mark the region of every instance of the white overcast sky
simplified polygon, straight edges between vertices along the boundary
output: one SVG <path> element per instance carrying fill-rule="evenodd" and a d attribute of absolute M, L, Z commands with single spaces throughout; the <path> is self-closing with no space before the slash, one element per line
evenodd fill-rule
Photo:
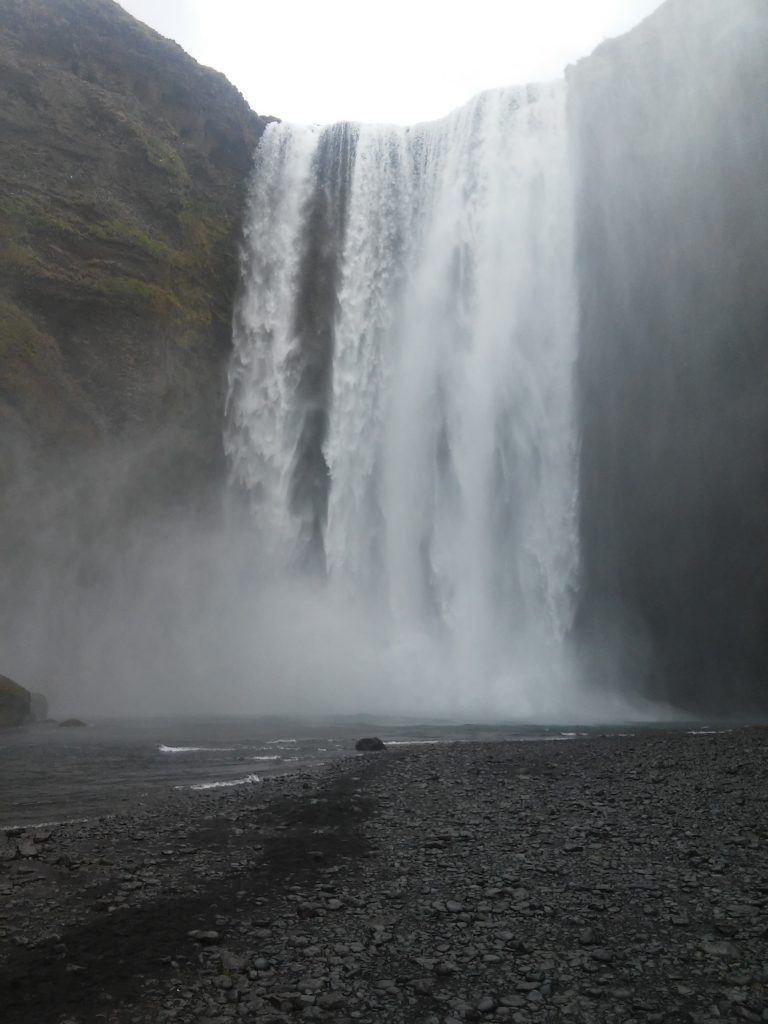
<path fill-rule="evenodd" d="M 425 0 L 199 0 L 120 0 L 122 7 L 180 45 L 202 63 L 221 71 L 239 88 L 255 111 L 293 121 L 327 123 L 338 119 L 406 123 L 440 117 L 485 88 L 558 77 L 566 65 L 587 54 L 604 39 L 625 32 L 661 4 L 661 0 Z"/>

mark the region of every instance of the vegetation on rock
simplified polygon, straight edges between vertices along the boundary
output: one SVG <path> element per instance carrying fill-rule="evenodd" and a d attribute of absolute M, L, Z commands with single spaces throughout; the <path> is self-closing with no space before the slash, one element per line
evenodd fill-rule
<path fill-rule="evenodd" d="M 68 452 L 105 439 L 154 432 L 172 424 L 179 437 L 177 456 L 195 463 L 189 481 L 203 482 L 221 456 L 220 428 L 232 303 L 237 277 L 237 241 L 252 151 L 265 124 L 222 75 L 199 66 L 177 46 L 134 20 L 112 0 L 5 0 L 0 17 L 0 271 L 0 476 L 7 475 L 14 461 L 7 449 L 23 442 L 29 450 Z"/>

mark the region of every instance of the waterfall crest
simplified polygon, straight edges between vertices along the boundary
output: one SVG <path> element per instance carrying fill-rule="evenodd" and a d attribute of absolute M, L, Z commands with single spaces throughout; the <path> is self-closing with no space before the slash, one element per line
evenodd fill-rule
<path fill-rule="evenodd" d="M 578 559 L 573 391 L 577 306 L 574 278 L 573 204 L 564 83 L 486 92 L 441 121 L 407 128 L 342 124 L 326 128 L 272 124 L 260 142 L 252 184 L 243 256 L 243 288 L 237 311 L 225 442 L 234 481 L 247 496 L 261 540 L 288 572 L 312 568 L 332 594 L 368 609 L 381 625 L 383 671 L 394 705 L 527 716 L 574 704 L 565 655 Z"/>

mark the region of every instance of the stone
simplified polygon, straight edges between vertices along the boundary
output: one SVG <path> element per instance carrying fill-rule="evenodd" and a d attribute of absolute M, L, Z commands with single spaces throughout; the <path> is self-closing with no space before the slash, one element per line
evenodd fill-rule
<path fill-rule="evenodd" d="M 377 737 L 363 737 L 356 742 L 355 749 L 360 752 L 377 752 L 384 751 L 386 747 L 383 741 Z"/>
<path fill-rule="evenodd" d="M 347 1000 L 345 996 L 340 992 L 326 992 L 317 997 L 317 1004 L 321 1009 L 328 1010 L 336 1010 L 341 1008 L 346 1004 Z"/>
<path fill-rule="evenodd" d="M 220 959 L 222 966 L 225 970 L 237 972 L 241 971 L 247 966 L 247 959 L 228 950 L 221 950 L 220 955 Z"/>
<path fill-rule="evenodd" d="M 11 728 L 20 726 L 31 720 L 31 693 L 22 686 L 6 676 L 0 674 L 0 728 Z"/>
<path fill-rule="evenodd" d="M 602 947 L 596 948 L 591 951 L 591 956 L 595 961 L 607 964 L 613 962 L 613 955 L 611 951 L 605 948 Z"/>
<path fill-rule="evenodd" d="M 16 859 L 19 854 L 18 847 L 15 841 L 10 840 L 10 841 L 0 835 L 0 861 L 8 861 Z"/>

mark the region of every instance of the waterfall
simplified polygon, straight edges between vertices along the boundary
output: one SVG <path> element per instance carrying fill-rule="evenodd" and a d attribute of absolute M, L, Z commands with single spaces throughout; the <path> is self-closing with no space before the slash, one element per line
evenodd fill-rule
<path fill-rule="evenodd" d="M 259 540 L 288 573 L 310 572 L 323 581 L 317 592 L 368 610 L 382 625 L 381 661 L 394 704 L 528 716 L 575 704 L 566 653 L 578 557 L 573 379 L 577 327 L 571 177 L 564 82 L 486 92 L 441 121 L 409 127 L 341 124 L 327 128 L 271 124 L 258 147 L 245 232 L 242 293 L 237 308 L 225 441 L 235 483 L 247 498 Z"/>

